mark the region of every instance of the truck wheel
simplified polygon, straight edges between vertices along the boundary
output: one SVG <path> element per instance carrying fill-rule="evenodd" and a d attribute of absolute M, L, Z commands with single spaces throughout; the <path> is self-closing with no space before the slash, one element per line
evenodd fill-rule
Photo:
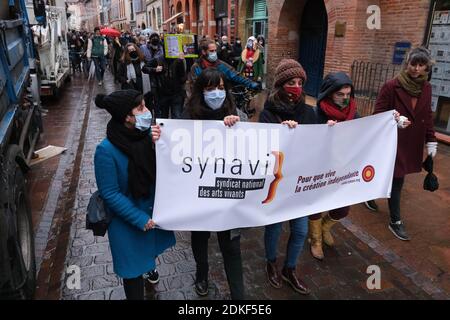
<path fill-rule="evenodd" d="M 6 169 L 8 182 L 8 208 L 11 219 L 9 228 L 10 231 L 7 243 L 9 258 L 11 266 L 11 278 L 10 280 L 13 296 L 22 299 L 32 299 L 34 295 L 36 282 L 36 272 L 34 240 L 31 211 L 24 175 L 17 161 L 18 156 L 23 158 L 22 152 L 18 146 L 12 145 L 8 150 L 6 159 L 7 163 Z"/>

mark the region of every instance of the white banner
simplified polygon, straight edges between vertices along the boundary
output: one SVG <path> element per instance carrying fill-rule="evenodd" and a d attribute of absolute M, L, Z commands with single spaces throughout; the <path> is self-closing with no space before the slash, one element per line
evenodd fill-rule
<path fill-rule="evenodd" d="M 222 121 L 158 120 L 163 123 L 161 138 L 156 144 L 157 166 L 156 195 L 153 218 L 158 227 L 168 230 L 219 231 L 243 227 L 261 226 L 330 210 L 378 198 L 390 197 L 397 142 L 397 127 L 391 111 L 377 115 L 340 123 L 332 127 L 325 125 L 299 125 L 293 130 L 284 125 L 239 122 L 231 128 L 225 127 Z"/>

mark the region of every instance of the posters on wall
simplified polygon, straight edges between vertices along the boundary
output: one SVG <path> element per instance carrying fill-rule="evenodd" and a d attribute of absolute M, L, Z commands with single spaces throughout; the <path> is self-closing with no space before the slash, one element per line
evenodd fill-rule
<path fill-rule="evenodd" d="M 450 15 L 450 11 L 436 11 L 434 17 L 433 21 L 433 25 L 445 24 L 450 23 L 450 18 L 449 13 Z"/>
<path fill-rule="evenodd" d="M 431 30 L 430 32 L 429 47 L 432 57 L 435 62 L 432 68 L 432 78 L 430 82 L 432 86 L 432 109 L 434 113 L 436 111 L 440 95 L 441 96 L 450 98 L 450 11 L 436 11 L 434 14 Z"/>

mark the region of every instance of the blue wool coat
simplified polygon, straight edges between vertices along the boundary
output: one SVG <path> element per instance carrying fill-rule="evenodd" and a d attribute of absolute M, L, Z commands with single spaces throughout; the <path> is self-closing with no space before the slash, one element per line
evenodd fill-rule
<path fill-rule="evenodd" d="M 114 272 L 123 278 L 135 278 L 155 268 L 155 258 L 166 249 L 175 244 L 175 237 L 173 232 L 158 229 L 154 229 L 144 232 L 144 226 L 152 215 L 155 189 L 153 185 L 149 197 L 135 200 L 128 193 L 128 157 L 111 143 L 108 139 L 104 139 L 97 147 L 94 160 L 96 181 L 100 194 L 107 206 L 113 213 L 113 217 L 108 229 L 109 241 L 113 258 Z"/>

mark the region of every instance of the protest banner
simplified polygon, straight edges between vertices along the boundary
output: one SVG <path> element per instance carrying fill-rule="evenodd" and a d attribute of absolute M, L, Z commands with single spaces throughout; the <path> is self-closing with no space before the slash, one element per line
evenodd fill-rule
<path fill-rule="evenodd" d="M 181 52 L 185 54 L 185 58 L 198 58 L 196 42 L 196 36 L 192 34 L 164 34 L 165 58 L 178 58 Z"/>
<path fill-rule="evenodd" d="M 242 227 L 261 226 L 346 206 L 378 198 L 386 198 L 390 196 L 397 144 L 397 127 L 391 111 L 334 125 L 299 125 L 293 130 L 284 125 L 239 122 L 229 129 L 220 121 L 162 120 L 162 134 L 156 145 L 157 165 L 156 195 L 153 218 L 158 227 L 170 230 L 200 230 L 219 231 Z"/>

